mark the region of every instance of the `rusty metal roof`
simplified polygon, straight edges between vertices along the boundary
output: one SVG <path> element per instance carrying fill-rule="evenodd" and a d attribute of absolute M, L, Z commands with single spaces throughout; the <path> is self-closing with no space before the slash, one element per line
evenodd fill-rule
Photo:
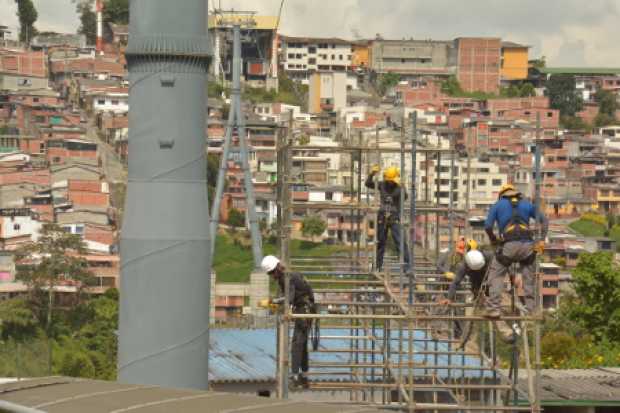
<path fill-rule="evenodd" d="M 286 412 L 307 413 L 319 411 L 323 413 L 379 413 L 377 409 L 352 405 L 331 405 L 292 400 L 282 400 L 216 392 L 173 389 L 150 386 L 129 385 L 112 382 L 56 377 L 50 377 L 41 379 L 22 381 L 0 385 L 0 410 L 3 403 L 21 406 L 41 412 L 84 413 L 155 412 L 182 412 L 186 413 L 201 412 L 213 412 L 282 413 Z"/>

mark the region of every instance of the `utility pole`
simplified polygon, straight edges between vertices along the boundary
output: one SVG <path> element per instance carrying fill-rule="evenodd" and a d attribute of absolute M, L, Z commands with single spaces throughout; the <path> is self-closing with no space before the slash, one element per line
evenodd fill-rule
<path fill-rule="evenodd" d="M 244 115 L 241 106 L 241 73 L 242 67 L 241 44 L 241 26 L 248 27 L 255 27 L 254 12 L 236 12 L 232 11 L 225 13 L 233 17 L 227 21 L 222 17 L 219 21 L 221 25 L 227 25 L 233 29 L 233 85 L 231 91 L 231 104 L 217 181 L 216 190 L 213 201 L 210 228 L 212 240 L 216 239 L 219 222 L 219 212 L 223 195 L 225 181 L 232 142 L 233 132 L 236 128 L 241 158 L 241 166 L 243 171 L 246 200 L 246 215 L 251 235 L 255 270 L 259 268 L 262 260 L 262 243 L 257 214 L 255 197 L 251 171 L 249 165 L 249 153 Z M 215 249 L 215 241 L 211 245 L 210 255 L 213 259 Z"/>

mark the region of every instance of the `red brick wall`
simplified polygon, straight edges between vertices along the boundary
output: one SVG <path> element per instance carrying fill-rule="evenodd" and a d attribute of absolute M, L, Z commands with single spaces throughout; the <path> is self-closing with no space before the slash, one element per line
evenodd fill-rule
<path fill-rule="evenodd" d="M 97 206 L 104 207 L 109 205 L 109 194 L 102 193 L 98 193 L 86 191 L 81 191 L 69 190 L 68 195 L 69 200 L 75 205 L 86 206 Z"/>
<path fill-rule="evenodd" d="M 458 57 L 457 76 L 463 90 L 470 92 L 477 91 L 495 93 L 499 92 L 500 76 L 501 50 L 501 39 L 497 38 L 458 38 Z"/>
<path fill-rule="evenodd" d="M 6 185 L 24 183 L 28 183 L 40 185 L 45 186 L 50 184 L 50 171 L 47 169 L 39 169 L 41 170 L 25 171 L 6 173 L 0 174 L 0 185 Z"/>

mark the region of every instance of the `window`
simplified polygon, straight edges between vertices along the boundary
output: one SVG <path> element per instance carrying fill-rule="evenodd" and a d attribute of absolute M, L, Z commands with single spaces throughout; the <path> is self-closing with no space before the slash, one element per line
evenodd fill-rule
<path fill-rule="evenodd" d="M 29 79 L 25 78 L 22 78 L 18 79 L 18 86 L 30 86 L 32 85 L 32 81 Z"/>
<path fill-rule="evenodd" d="M 34 99 L 33 97 L 33 102 L 36 103 L 38 103 L 40 99 L 36 97 Z"/>
<path fill-rule="evenodd" d="M 481 186 L 485 186 L 487 183 L 486 179 L 478 179 L 478 185 Z"/>
<path fill-rule="evenodd" d="M 553 118 L 553 112 L 548 112 L 547 115 L 547 117 L 551 118 L 552 116 Z"/>
<path fill-rule="evenodd" d="M 13 230 L 18 231 L 22 228 L 21 227 L 20 224 L 16 223 L 13 226 Z"/>
<path fill-rule="evenodd" d="M 343 55 L 339 55 L 339 60 L 343 60 Z"/>
<path fill-rule="evenodd" d="M 291 53 L 289 53 L 288 56 L 289 59 L 291 59 L 295 58 L 295 54 Z"/>
<path fill-rule="evenodd" d="M 501 186 L 502 184 L 502 180 L 500 179 L 493 179 L 492 181 L 492 185 L 495 186 Z"/>
<path fill-rule="evenodd" d="M 317 50 L 317 48 L 313 46 L 308 48 L 308 53 L 311 54 L 316 54 Z"/>
<path fill-rule="evenodd" d="M 333 60 L 335 60 L 335 56 L 333 53 L 331 56 L 332 61 Z"/>
<path fill-rule="evenodd" d="M 325 199 L 329 201 L 332 201 L 333 199 L 333 192 L 326 192 L 325 195 Z"/>
<path fill-rule="evenodd" d="M 111 103 L 113 105 L 119 105 L 119 101 L 117 100 L 112 100 Z"/>
<path fill-rule="evenodd" d="M 308 60 L 308 64 L 313 65 L 317 64 L 316 63 L 316 58 L 309 58 Z"/>
<path fill-rule="evenodd" d="M 98 99 L 97 102 L 98 105 L 105 105 L 105 100 L 103 99 Z"/>

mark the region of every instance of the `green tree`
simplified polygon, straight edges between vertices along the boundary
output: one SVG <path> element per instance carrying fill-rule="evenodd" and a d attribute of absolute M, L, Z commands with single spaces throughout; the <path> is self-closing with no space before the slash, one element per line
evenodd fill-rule
<path fill-rule="evenodd" d="M 16 251 L 18 266 L 17 278 L 28 285 L 35 313 L 41 325 L 46 327 L 46 331 L 50 334 L 54 309 L 54 288 L 63 282 L 69 282 L 78 288 L 78 300 L 83 288 L 93 283 L 93 278 L 87 267 L 87 263 L 83 256 L 85 252 L 84 243 L 80 236 L 68 233 L 56 224 L 44 224 L 41 231 L 38 241 L 25 244 Z"/>
<path fill-rule="evenodd" d="M 33 0 L 15 0 L 18 7 L 17 15 L 20 23 L 20 28 L 19 39 L 21 42 L 29 44 L 32 38 L 37 35 L 37 31 L 34 25 L 38 18 L 38 13 L 32 1 Z"/>
<path fill-rule="evenodd" d="M 80 21 L 81 25 L 78 29 L 78 34 L 82 34 L 86 36 L 87 43 L 91 45 L 95 44 L 96 40 L 96 14 L 93 9 L 93 2 L 90 0 L 73 0 L 74 3 L 76 3 L 76 12 L 79 16 Z"/>
<path fill-rule="evenodd" d="M 25 300 L 21 299 L 11 299 L 4 301 L 0 301 L 0 337 L 3 340 L 13 339 L 18 341 L 22 341 L 32 336 L 36 335 L 38 323 L 33 313 Z"/>
<path fill-rule="evenodd" d="M 531 97 L 536 96 L 536 91 L 534 87 L 531 83 L 527 82 L 520 86 L 520 96 L 523 97 Z"/>
<path fill-rule="evenodd" d="M 378 89 L 379 93 L 383 96 L 389 91 L 389 89 L 395 86 L 399 83 L 400 79 L 400 75 L 393 73 L 387 73 L 380 76 L 378 80 Z"/>
<path fill-rule="evenodd" d="M 560 119 L 560 125 L 564 128 L 571 130 L 582 130 L 587 132 L 591 131 L 592 127 L 581 118 L 576 116 L 562 116 Z"/>
<path fill-rule="evenodd" d="M 618 108 L 618 103 L 615 94 L 610 91 L 601 89 L 596 92 L 594 96 L 595 100 L 599 106 L 599 113 L 607 115 L 611 117 L 615 118 L 616 112 Z"/>
<path fill-rule="evenodd" d="M 576 302 L 570 309 L 570 316 L 587 331 L 591 333 L 597 340 L 609 340 L 613 342 L 620 342 L 620 267 L 614 262 L 612 254 L 600 252 L 593 254 L 582 254 L 576 268 L 573 273 L 573 282 L 577 298 Z"/>
<path fill-rule="evenodd" d="M 245 225 L 245 214 L 235 208 L 231 208 L 229 212 L 228 221 L 227 219 L 227 224 L 233 227 L 244 227 Z"/>
<path fill-rule="evenodd" d="M 129 0 L 106 0 L 104 4 L 104 8 L 103 15 L 104 21 L 117 24 L 129 24 Z"/>
<path fill-rule="evenodd" d="M 583 104 L 583 99 L 576 89 L 575 77 L 571 75 L 552 75 L 546 84 L 547 94 L 550 100 L 550 105 L 552 108 L 560 110 L 561 116 L 566 116 L 573 117 L 578 112 L 582 110 Z"/>
<path fill-rule="evenodd" d="M 305 218 L 302 222 L 302 234 L 306 237 L 310 236 L 313 242 L 316 236 L 322 235 L 325 231 L 327 227 L 327 223 L 318 215 L 310 215 Z"/>
<path fill-rule="evenodd" d="M 215 195 L 215 191 L 217 179 L 219 173 L 220 159 L 219 155 L 211 153 L 207 155 L 207 181 L 208 193 L 209 207 L 210 209 Z"/>
<path fill-rule="evenodd" d="M 460 96 L 464 93 L 458 80 L 455 76 L 450 76 L 449 78 L 441 83 L 441 90 L 444 94 L 455 97 Z"/>

